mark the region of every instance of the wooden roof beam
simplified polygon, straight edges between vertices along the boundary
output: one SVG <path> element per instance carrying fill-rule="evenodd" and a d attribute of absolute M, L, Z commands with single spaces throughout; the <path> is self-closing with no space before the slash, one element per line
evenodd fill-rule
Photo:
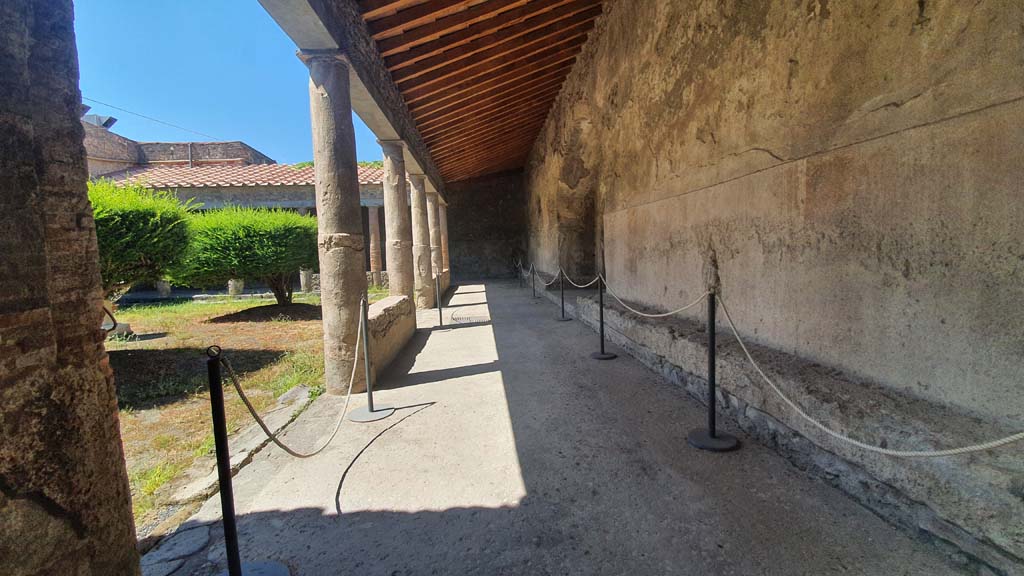
<path fill-rule="evenodd" d="M 507 12 L 514 9 L 521 9 L 530 10 L 529 6 L 523 7 L 528 0 L 492 0 L 482 4 L 478 4 L 461 11 L 408 30 L 399 35 L 381 39 L 377 42 L 380 54 L 385 57 L 399 54 L 417 44 L 439 39 L 474 24 L 484 24 L 493 27 L 504 22 Z"/>
<path fill-rule="evenodd" d="M 392 77 L 396 83 L 400 84 L 412 78 L 420 77 L 435 70 L 463 66 L 460 62 L 471 57 L 474 65 L 497 58 L 515 49 L 548 40 L 549 44 L 555 42 L 554 37 L 574 27 L 591 23 L 601 12 L 601 7 L 597 6 L 579 12 L 566 14 L 553 18 L 538 26 L 528 29 L 524 32 L 522 27 L 509 28 L 466 44 L 446 50 L 438 54 L 397 70 L 392 70 Z"/>
<path fill-rule="evenodd" d="M 525 32 L 543 26 L 552 16 L 548 13 L 558 10 L 562 13 L 571 14 L 600 2 L 600 0 L 534 0 L 527 5 L 515 8 L 501 14 L 501 18 L 494 18 L 481 21 L 464 28 L 456 30 L 403 51 L 388 52 L 383 44 L 394 39 L 378 41 L 382 54 L 389 53 L 385 58 L 385 65 L 392 71 L 439 53 L 509 28 L 514 28 Z M 415 33 L 420 29 L 416 29 L 403 36 Z"/>
<path fill-rule="evenodd" d="M 558 46 L 535 59 L 517 62 L 514 66 L 502 67 L 481 75 L 427 91 L 402 93 L 413 115 L 423 110 L 440 108 L 450 102 L 460 100 L 485 90 L 532 78 L 537 74 L 558 66 L 575 59 L 579 51 L 579 44 L 567 46 Z M 434 96 L 428 102 L 422 100 L 429 96 Z"/>
<path fill-rule="evenodd" d="M 367 23 L 372 38 L 377 41 L 386 38 L 400 35 L 407 31 L 430 23 L 437 20 L 465 10 L 474 4 L 478 4 L 485 0 L 427 0 L 426 2 L 409 7 L 394 14 Z"/>
<path fill-rule="evenodd" d="M 485 153 L 495 146 L 502 147 L 518 138 L 530 136 L 535 137 L 547 117 L 541 117 L 504 132 L 482 135 L 470 141 L 465 142 L 457 148 L 449 149 L 435 155 L 432 149 L 431 156 L 441 165 L 465 154 L 466 149 L 474 150 L 484 148 Z"/>
<path fill-rule="evenodd" d="M 470 64 L 456 62 L 451 65 L 435 69 L 416 77 L 397 82 L 398 88 L 409 103 L 444 90 L 453 83 L 463 83 L 498 72 L 524 62 L 529 63 L 536 59 L 552 53 L 567 49 L 579 49 L 592 25 L 589 20 L 567 28 L 539 35 L 530 42 L 509 49 L 502 46 L 495 47 L 478 60 L 474 59 Z"/>
<path fill-rule="evenodd" d="M 512 114 L 489 123 L 483 123 L 461 132 L 446 135 L 433 141 L 427 140 L 427 145 L 432 154 L 439 154 L 451 148 L 481 135 L 502 130 L 511 126 L 530 122 L 541 116 L 547 116 L 549 111 L 547 107 L 538 107 L 526 110 L 521 114 Z"/>
<path fill-rule="evenodd" d="M 471 113 L 451 119 L 444 123 L 429 127 L 420 126 L 420 131 L 424 138 L 428 139 L 440 134 L 444 134 L 461 131 L 472 127 L 482 119 L 485 120 L 493 118 L 499 115 L 513 114 L 522 109 L 543 105 L 550 106 L 560 91 L 560 85 L 535 94 L 529 94 L 520 99 L 510 102 L 502 100 L 485 108 L 477 108 Z"/>
<path fill-rule="evenodd" d="M 561 86 L 571 67 L 571 61 L 551 68 L 544 69 L 522 80 L 512 89 L 501 90 L 504 86 L 475 94 L 471 93 L 466 97 L 449 104 L 444 104 L 430 108 L 424 107 L 413 114 L 418 125 L 430 126 L 438 122 L 471 115 L 477 106 L 482 106 L 498 102 L 506 102 L 518 100 L 533 93 L 548 89 L 554 86 Z"/>
<path fill-rule="evenodd" d="M 359 0 L 359 8 L 364 21 L 371 21 L 397 12 L 398 11 L 422 2 L 425 0 Z"/>

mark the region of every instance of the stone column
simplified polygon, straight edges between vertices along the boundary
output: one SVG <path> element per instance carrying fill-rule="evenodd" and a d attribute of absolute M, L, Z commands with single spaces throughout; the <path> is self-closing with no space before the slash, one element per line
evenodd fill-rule
<path fill-rule="evenodd" d="M 313 273 L 312 269 L 304 268 L 300 268 L 299 274 L 300 284 L 300 291 L 306 293 L 313 292 Z M 311 209 L 309 208 L 299 208 L 298 213 L 303 216 L 307 216 L 310 215 Z"/>
<path fill-rule="evenodd" d="M 384 174 L 383 188 L 387 247 L 387 266 L 389 286 L 389 294 L 393 296 L 406 296 L 414 302 L 414 267 L 412 230 L 404 158 L 404 144 L 400 141 L 380 141 L 383 152 Z"/>
<path fill-rule="evenodd" d="M 328 393 L 341 394 L 346 392 L 354 361 L 360 313 L 360 300 L 366 292 L 364 249 L 354 133 L 350 100 L 349 67 L 338 51 L 300 55 L 310 70 L 310 101 L 313 141 L 321 299 L 323 320 L 325 365 L 325 385 Z M 356 370 L 356 382 L 365 388 L 362 370 Z"/>
<path fill-rule="evenodd" d="M 427 192 L 427 212 L 430 237 L 431 267 L 433 274 L 439 277 L 439 284 L 443 284 L 442 274 L 443 268 L 439 211 L 439 195 L 435 192 Z"/>
<path fill-rule="evenodd" d="M 425 177 L 421 174 L 410 174 L 409 179 L 412 185 L 411 204 L 415 285 L 415 298 L 417 308 L 430 308 L 434 306 L 434 288 L 431 261 L 431 252 L 430 231 L 428 223 L 428 202 L 425 187 Z"/>
<path fill-rule="evenodd" d="M 370 235 L 369 242 L 369 255 L 372 284 L 376 286 L 381 286 L 381 274 L 382 266 L 380 237 L 379 220 L 379 208 L 376 206 L 368 206 L 369 233 Z"/>
<path fill-rule="evenodd" d="M 448 244 L 447 206 L 446 204 L 440 204 L 439 210 L 441 238 L 442 260 L 442 270 L 450 272 L 450 266 Z"/>

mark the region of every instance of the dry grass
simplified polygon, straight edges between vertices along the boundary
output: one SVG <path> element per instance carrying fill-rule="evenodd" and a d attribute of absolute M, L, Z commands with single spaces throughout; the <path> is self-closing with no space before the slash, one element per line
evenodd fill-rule
<path fill-rule="evenodd" d="M 297 294 L 295 305 L 279 306 L 258 300 L 223 300 L 211 302 L 182 302 L 124 307 L 117 314 L 119 321 L 130 323 L 136 337 L 108 340 L 107 346 L 118 392 L 122 441 L 130 479 L 136 523 L 140 536 L 160 520 L 163 504 L 176 477 L 214 449 L 206 378 L 205 349 L 212 344 L 220 346 L 240 376 L 241 382 L 257 409 L 263 410 L 275 403 L 278 396 L 299 385 L 309 385 L 313 396 L 323 389 L 322 330 L 318 298 Z M 228 430 L 233 434 L 250 423 L 250 418 L 236 394 L 225 392 Z M 387 294 L 373 290 L 371 301 Z"/>

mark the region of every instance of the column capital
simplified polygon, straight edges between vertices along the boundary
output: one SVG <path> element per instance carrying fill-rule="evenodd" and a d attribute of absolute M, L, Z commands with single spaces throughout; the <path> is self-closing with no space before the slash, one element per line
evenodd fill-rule
<path fill-rule="evenodd" d="M 350 63 L 346 55 L 340 49 L 312 49 L 310 50 L 300 50 L 296 52 L 296 56 L 308 67 L 315 63 L 321 62 L 332 63 L 338 63 L 349 67 Z"/>
<path fill-rule="evenodd" d="M 385 140 L 381 139 L 376 141 L 381 147 L 385 154 L 394 155 L 403 154 L 406 146 L 403 140 L 397 139 L 391 139 Z"/>

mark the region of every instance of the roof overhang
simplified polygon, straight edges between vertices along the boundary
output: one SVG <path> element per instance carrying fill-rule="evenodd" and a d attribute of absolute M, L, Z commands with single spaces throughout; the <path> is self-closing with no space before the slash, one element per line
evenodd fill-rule
<path fill-rule="evenodd" d="M 386 70 L 356 6 L 346 1 L 304 0 L 258 0 L 287 35 L 293 40 L 300 51 L 313 52 L 328 50 L 340 50 L 350 62 L 350 85 L 352 108 L 379 140 L 402 140 L 405 144 L 406 173 L 426 175 L 427 189 L 444 195 L 443 181 L 401 97 Z"/>

